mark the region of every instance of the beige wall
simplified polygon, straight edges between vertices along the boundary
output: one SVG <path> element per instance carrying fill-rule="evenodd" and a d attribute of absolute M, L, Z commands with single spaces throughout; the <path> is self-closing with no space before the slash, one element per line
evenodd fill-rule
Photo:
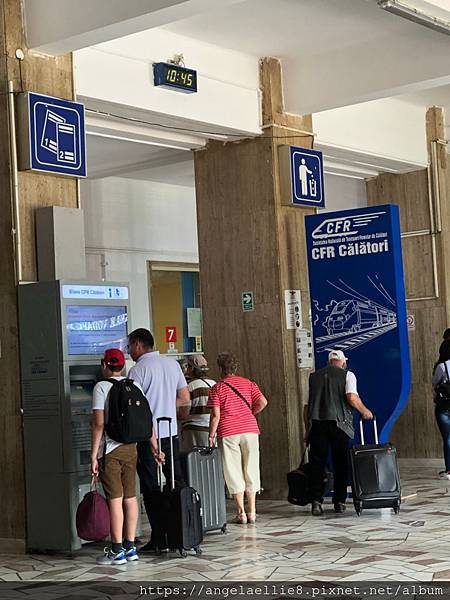
<path fill-rule="evenodd" d="M 151 293 L 153 324 L 153 334 L 155 338 L 156 347 L 161 353 L 166 353 L 168 349 L 165 328 L 175 326 L 177 330 L 177 341 L 174 346 L 179 352 L 183 352 L 183 316 L 182 295 L 181 272 L 173 271 L 158 271 L 151 271 Z"/>
<path fill-rule="evenodd" d="M 436 155 L 431 151 L 432 141 L 444 137 L 444 125 L 443 110 L 434 107 L 427 112 L 426 128 L 430 159 L 436 169 L 423 170 L 401 175 L 383 174 L 367 182 L 367 188 L 369 204 L 392 202 L 400 205 L 402 233 L 428 231 L 428 234 L 403 237 L 402 243 L 406 293 L 407 299 L 407 312 L 415 318 L 415 330 L 409 332 L 412 379 L 411 393 L 407 407 L 393 428 L 392 441 L 397 445 L 400 457 L 415 458 L 442 458 L 442 441 L 435 422 L 431 382 L 432 369 L 437 356 L 443 332 L 450 324 L 449 317 L 450 297 L 449 290 L 450 256 L 449 252 L 450 220 L 448 158 L 446 147 L 440 144 L 436 145 Z M 434 283 L 433 244 L 436 248 L 437 290 Z"/>
<path fill-rule="evenodd" d="M 7 94 L 1 93 L 0 99 L 0 254 L 2 258 L 0 262 L 0 334 L 1 346 L 0 369 L 9 375 L 3 381 L 0 416 L 0 491 L 0 549 L 4 544 L 10 553 L 15 548 L 22 548 L 26 530 L 23 449 L 18 342 L 17 299 L 14 265 L 12 227 L 10 157 L 8 131 Z M 55 58 L 35 55 L 27 51 L 23 31 L 21 0 L 0 0 L 0 44 L 3 50 L 0 57 L 0 86 L 3 92 L 8 89 L 7 80 L 12 80 L 16 91 L 23 89 L 69 99 L 73 99 L 72 60 L 70 55 Z M 34 214 L 37 207 L 54 205 L 75 207 L 77 203 L 77 185 L 75 179 L 19 172 L 20 222 L 22 233 L 23 280 L 30 281 L 36 280 L 36 264 Z M 22 48 L 26 54 L 19 72 L 19 61 L 14 57 L 17 48 Z"/>
<path fill-rule="evenodd" d="M 311 128 L 311 118 L 283 114 L 279 61 L 268 59 L 262 62 L 261 78 L 264 89 L 263 116 L 266 127 L 264 137 L 227 144 L 211 142 L 205 150 L 195 153 L 195 168 L 204 337 L 204 349 L 212 367 L 218 351 L 233 350 L 241 361 L 241 374 L 256 381 L 269 401 L 268 408 L 260 415 L 262 484 L 267 496 L 279 499 L 286 494 L 286 473 L 299 459 L 302 436 L 301 403 L 309 371 L 296 368 L 295 331 L 287 330 L 284 312 L 284 289 L 300 289 L 307 297 L 308 287 L 304 230 L 304 217 L 311 209 L 281 205 L 278 147 L 284 143 L 310 147 L 313 138 L 304 131 Z M 241 293 L 249 290 L 254 292 L 254 311 L 244 313 L 241 304 Z M 308 323 L 308 308 L 304 302 L 303 322 Z M 218 374 L 212 369 L 212 377 Z"/>
<path fill-rule="evenodd" d="M 430 383 L 432 368 L 446 323 L 445 298 L 407 302 L 407 312 L 415 317 L 415 331 L 409 330 L 409 341 L 412 375 L 411 393 L 406 408 L 392 429 L 391 441 L 397 445 L 400 457 L 438 457 L 442 455 L 442 442 L 435 423 L 432 391 Z M 393 202 L 400 206 L 401 228 L 403 233 L 430 229 L 427 171 L 423 170 L 402 175 L 383 174 L 367 183 L 369 205 Z M 406 298 L 433 296 L 432 240 L 430 235 L 403 237 L 402 244 Z M 438 261 L 442 266 L 442 251 L 441 240 L 437 237 Z M 440 277 L 441 285 L 445 273 L 441 270 Z"/>

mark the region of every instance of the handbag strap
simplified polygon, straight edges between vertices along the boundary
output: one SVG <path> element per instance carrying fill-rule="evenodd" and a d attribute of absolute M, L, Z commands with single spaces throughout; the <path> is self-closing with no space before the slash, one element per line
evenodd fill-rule
<path fill-rule="evenodd" d="M 449 373 L 447 366 L 447 362 L 445 360 L 444 365 L 444 366 L 446 374 L 447 380 L 445 381 L 450 382 L 450 378 Z"/>
<path fill-rule="evenodd" d="M 206 380 L 200 377 L 201 378 L 196 378 L 202 381 L 207 387 L 211 389 L 213 386 L 209 384 Z M 196 414 L 192 412 L 194 407 L 193 406 L 191 401 L 191 407 L 189 415 L 194 414 Z M 187 422 L 182 424 L 184 428 L 184 426 L 190 424 Z"/>
<path fill-rule="evenodd" d="M 252 413 L 253 415 L 253 412 L 250 404 L 249 403 L 239 391 L 233 386 L 227 382 L 223 381 L 223 383 L 231 389 L 234 393 L 240 397 L 250 410 Z"/>
<path fill-rule="evenodd" d="M 213 388 L 212 387 L 205 379 L 201 378 L 199 379 L 204 382 L 209 388 Z"/>
<path fill-rule="evenodd" d="M 307 454 L 309 448 L 309 444 L 308 443 L 305 447 L 298 470 L 301 470 L 305 463 L 306 454 Z"/>
<path fill-rule="evenodd" d="M 103 469 L 105 469 L 106 461 L 107 440 L 106 439 L 106 431 L 104 431 L 104 436 L 103 453 L 101 458 L 102 464 Z"/>

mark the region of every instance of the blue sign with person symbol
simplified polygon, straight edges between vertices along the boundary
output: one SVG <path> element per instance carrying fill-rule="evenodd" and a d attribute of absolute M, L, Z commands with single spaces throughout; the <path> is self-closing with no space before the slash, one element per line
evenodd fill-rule
<path fill-rule="evenodd" d="M 321 207 L 325 207 L 325 201 L 323 177 L 323 159 L 322 152 L 298 147 L 290 146 L 290 165 L 291 177 L 292 199 L 293 204 Z"/>
<path fill-rule="evenodd" d="M 29 142 L 30 159 L 28 169 L 80 177 L 86 177 L 86 156 L 84 104 L 29 92 L 28 98 Z"/>

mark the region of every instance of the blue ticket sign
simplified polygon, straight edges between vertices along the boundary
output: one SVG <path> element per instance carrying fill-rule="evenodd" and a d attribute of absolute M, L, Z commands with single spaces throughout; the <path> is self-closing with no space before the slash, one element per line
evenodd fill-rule
<path fill-rule="evenodd" d="M 321 207 L 325 207 L 325 201 L 323 177 L 323 161 L 322 152 L 298 147 L 290 146 L 289 151 L 292 203 L 294 204 Z"/>
<path fill-rule="evenodd" d="M 358 392 L 366 406 L 376 414 L 381 443 L 387 441 L 392 427 L 407 403 L 411 380 L 401 246 L 399 212 L 397 205 L 382 205 L 366 208 L 305 216 L 306 225 L 311 303 L 316 370 L 326 365 L 328 352 L 332 349 L 342 350 L 348 358 L 348 368 L 356 374 L 358 382 Z"/>
<path fill-rule="evenodd" d="M 83 104 L 33 93 L 20 94 L 19 101 L 20 120 L 19 157 L 19 165 L 21 169 L 26 169 L 80 177 L 86 177 L 85 117 Z"/>

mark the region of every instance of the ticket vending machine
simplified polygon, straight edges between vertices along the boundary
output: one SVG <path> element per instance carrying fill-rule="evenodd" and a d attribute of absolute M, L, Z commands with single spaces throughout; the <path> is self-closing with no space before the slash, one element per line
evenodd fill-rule
<path fill-rule="evenodd" d="M 129 313 L 129 294 L 128 283 L 95 283 L 60 281 L 51 281 L 26 284 L 19 286 L 19 318 L 27 512 L 27 545 L 29 550 L 44 551 L 74 551 L 82 546 L 75 529 L 75 515 L 78 504 L 90 487 L 91 413 L 93 387 L 101 377 L 100 361 L 105 349 L 113 347 L 126 350 Z"/>

